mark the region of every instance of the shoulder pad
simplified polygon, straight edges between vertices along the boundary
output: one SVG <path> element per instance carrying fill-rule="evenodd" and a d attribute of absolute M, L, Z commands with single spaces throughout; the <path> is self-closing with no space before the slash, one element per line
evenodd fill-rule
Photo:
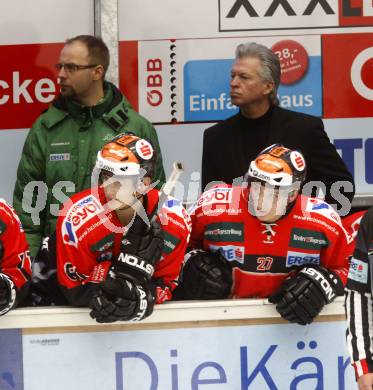
<path fill-rule="evenodd" d="M 318 198 L 308 198 L 306 204 L 305 211 L 310 213 L 312 214 L 316 214 L 321 215 L 339 225 L 342 225 L 342 223 L 339 215 L 335 209 L 330 205 L 322 200 Z"/>
<path fill-rule="evenodd" d="M 20 231 L 23 232 L 24 230 L 21 222 L 13 207 L 7 203 L 8 202 L 4 199 L 0 198 L 0 212 L 2 212 L 6 215 L 5 220 L 9 223 L 17 223 L 19 226 Z M 0 234 L 2 234 L 5 230 L 7 225 L 2 219 L 0 222 Z"/>
<path fill-rule="evenodd" d="M 162 224 L 166 224 L 169 222 L 173 223 L 178 226 L 184 230 L 191 231 L 191 222 L 190 217 L 183 205 L 181 201 L 169 196 L 168 197 L 164 204 L 162 208 L 164 212 L 162 213 L 161 217 L 166 217 L 162 220 Z"/>

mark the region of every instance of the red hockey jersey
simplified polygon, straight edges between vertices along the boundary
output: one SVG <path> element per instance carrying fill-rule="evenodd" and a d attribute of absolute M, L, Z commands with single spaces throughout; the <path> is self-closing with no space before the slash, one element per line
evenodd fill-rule
<path fill-rule="evenodd" d="M 267 297 L 276 291 L 291 272 L 307 264 L 315 264 L 320 265 L 336 273 L 345 285 L 348 270 L 349 238 L 341 223 L 340 217 L 331 206 L 319 199 L 299 196 L 289 213 L 274 223 L 265 223 L 248 213 L 247 190 L 243 190 L 239 187 L 216 187 L 203 193 L 191 213 L 192 224 L 191 247 L 213 251 L 221 250 L 225 257 L 233 265 L 233 285 L 231 293 L 232 297 Z"/>
<path fill-rule="evenodd" d="M 28 245 L 25 234 L 20 221 L 13 208 L 4 201 L 6 200 L 0 199 L 0 272 L 8 277 L 14 284 L 16 288 L 16 303 L 23 299 L 27 291 L 28 283 L 31 279 L 31 263 Z"/>
<path fill-rule="evenodd" d="M 88 189 L 72 196 L 70 203 L 66 204 L 58 219 L 56 231 L 57 259 L 57 276 L 63 291 L 70 303 L 77 306 L 87 306 L 91 297 L 99 282 L 104 280 L 109 269 L 119 255 L 122 241 L 125 237 L 126 230 L 119 221 L 116 213 L 104 207 L 106 200 L 103 190 L 101 188 L 94 190 Z M 171 298 L 172 290 L 176 287 L 183 258 L 190 236 L 190 219 L 181 202 L 169 196 L 158 214 L 158 219 L 164 234 L 164 245 L 161 259 L 155 266 L 153 280 L 156 285 L 156 303 L 161 303 Z M 144 205 L 148 216 L 158 206 L 159 194 L 157 190 L 152 189 L 145 195 L 146 199 Z"/>

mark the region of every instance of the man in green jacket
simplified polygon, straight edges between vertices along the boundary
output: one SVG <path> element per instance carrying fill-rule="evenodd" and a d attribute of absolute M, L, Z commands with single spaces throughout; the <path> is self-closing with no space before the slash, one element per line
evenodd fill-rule
<path fill-rule="evenodd" d="M 158 188 L 165 182 L 165 177 L 157 134 L 151 123 L 134 111 L 128 101 L 114 85 L 104 80 L 109 64 L 109 51 L 104 42 L 99 38 L 87 35 L 82 35 L 67 40 L 60 54 L 60 61 L 56 66 L 58 73 L 59 95 L 46 112 L 37 119 L 27 136 L 18 168 L 13 200 L 13 204 L 22 222 L 30 247 L 31 256 L 35 256 L 40 246 L 43 237 L 51 234 L 54 230 L 59 208 L 71 195 L 91 186 L 91 174 L 99 149 L 118 133 L 129 132 L 146 139 L 155 147 L 157 154 L 155 181 L 159 179 Z"/>

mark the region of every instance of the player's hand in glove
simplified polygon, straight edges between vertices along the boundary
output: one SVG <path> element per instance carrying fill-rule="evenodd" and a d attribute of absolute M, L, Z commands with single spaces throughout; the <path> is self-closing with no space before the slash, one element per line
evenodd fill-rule
<path fill-rule="evenodd" d="M 152 222 L 149 228 L 140 217 L 136 216 L 134 221 L 127 234 L 123 237 L 121 247 L 121 252 L 118 257 L 114 262 L 107 279 L 99 284 L 98 292 L 90 302 L 90 306 L 92 310 L 90 314 L 98 322 L 130 321 L 138 321 L 148 316 L 152 313 L 154 304 L 154 294 L 150 290 L 150 281 L 154 272 L 155 265 L 160 259 L 163 247 L 163 233 L 158 222 Z"/>
<path fill-rule="evenodd" d="M 159 260 L 161 256 L 164 242 L 163 237 L 163 233 L 157 221 L 152 222 L 149 228 L 140 217 L 136 215 L 134 222 L 127 233 L 122 240 L 121 252 L 114 264 L 117 274 L 122 274 L 122 277 L 132 280 L 141 284 L 150 280 L 154 272 L 155 265 Z"/>
<path fill-rule="evenodd" d="M 14 306 L 16 299 L 16 289 L 14 284 L 10 278 L 7 275 L 0 273 L 0 315 L 4 315 L 6 313 Z"/>
<path fill-rule="evenodd" d="M 343 285 L 341 281 L 335 274 L 320 266 L 306 266 L 297 273 L 285 280 L 279 291 L 269 297 L 269 302 L 276 304 L 276 309 L 282 317 L 292 323 L 296 323 L 303 325 L 312 323 L 314 319 L 320 312 L 325 304 L 331 303 L 337 295 L 343 295 Z"/>
<path fill-rule="evenodd" d="M 222 299 L 228 297 L 232 286 L 232 267 L 220 252 L 209 252 L 197 249 L 189 252 L 185 256 L 180 285 L 175 289 L 173 294 L 174 300 L 213 299 Z"/>
<path fill-rule="evenodd" d="M 106 323 L 118 321 L 139 321 L 148 316 L 152 313 L 154 305 L 154 297 L 150 290 L 140 285 L 135 284 L 131 281 L 121 278 L 116 278 L 112 271 L 110 271 L 111 276 L 99 284 L 99 288 L 97 293 L 91 300 L 89 306 L 91 309 L 90 316 L 100 323 Z"/>

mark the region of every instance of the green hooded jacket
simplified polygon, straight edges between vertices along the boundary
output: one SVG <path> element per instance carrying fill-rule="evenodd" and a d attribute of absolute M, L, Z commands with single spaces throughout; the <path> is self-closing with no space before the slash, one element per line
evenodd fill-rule
<path fill-rule="evenodd" d="M 119 133 L 130 132 L 151 142 L 157 153 L 156 171 L 154 181 L 159 180 L 158 189 L 165 182 L 165 176 L 158 138 L 155 130 L 151 123 L 134 111 L 130 104 L 117 88 L 112 83 L 104 82 L 105 98 L 94 107 L 84 107 L 73 101 L 60 96 L 53 103 L 35 122 L 26 139 L 17 172 L 17 177 L 13 197 L 13 205 L 21 220 L 30 246 L 31 255 L 35 256 L 41 245 L 42 238 L 54 232 L 58 212 L 61 206 L 71 195 L 91 186 L 91 175 L 96 159 L 97 153 L 102 147 L 106 143 Z"/>

